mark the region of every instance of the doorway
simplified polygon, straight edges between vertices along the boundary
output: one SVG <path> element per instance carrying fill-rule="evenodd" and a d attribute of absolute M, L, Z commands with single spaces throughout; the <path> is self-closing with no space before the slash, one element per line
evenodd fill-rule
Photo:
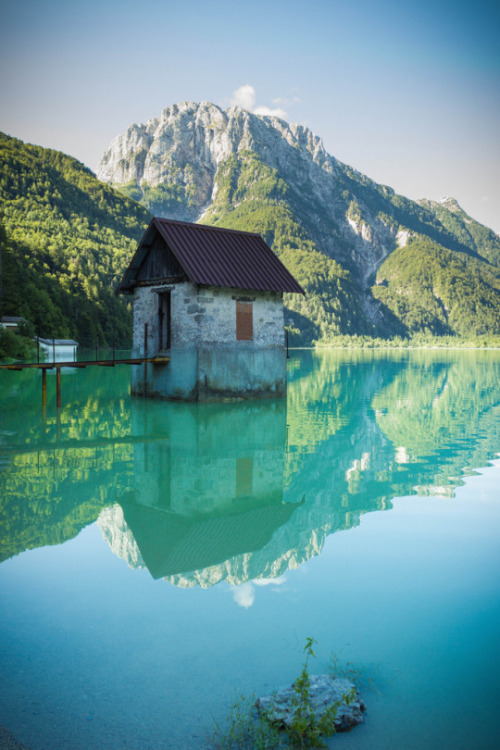
<path fill-rule="evenodd" d="M 159 351 L 169 350 L 171 347 L 171 291 L 166 291 L 158 294 L 158 298 L 159 340 Z"/>

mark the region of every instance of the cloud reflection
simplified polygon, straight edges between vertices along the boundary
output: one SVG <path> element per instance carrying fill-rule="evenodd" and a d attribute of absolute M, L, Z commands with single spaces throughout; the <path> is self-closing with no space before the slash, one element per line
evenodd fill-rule
<path fill-rule="evenodd" d="M 263 578 L 240 584 L 233 589 L 233 600 L 240 606 L 248 609 L 254 604 L 255 600 L 256 591 L 255 587 L 278 586 L 283 585 L 286 581 L 286 576 L 282 575 L 275 579 Z"/>

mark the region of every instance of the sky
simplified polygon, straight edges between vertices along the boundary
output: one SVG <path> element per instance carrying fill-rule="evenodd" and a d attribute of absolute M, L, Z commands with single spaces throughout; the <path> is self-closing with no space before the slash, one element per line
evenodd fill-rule
<path fill-rule="evenodd" d="M 0 30 L 0 130 L 25 141 L 67 152 L 95 170 L 110 141 L 133 123 L 145 122 L 167 106 L 182 101 L 209 101 L 225 108 L 236 102 L 260 115 L 274 112 L 287 121 L 301 123 L 321 137 L 329 154 L 412 199 L 454 197 L 471 216 L 500 233 L 500 3 L 496 0 L 477 0 L 474 4 L 455 0 L 300 0 L 139 0 L 3 0 Z"/>

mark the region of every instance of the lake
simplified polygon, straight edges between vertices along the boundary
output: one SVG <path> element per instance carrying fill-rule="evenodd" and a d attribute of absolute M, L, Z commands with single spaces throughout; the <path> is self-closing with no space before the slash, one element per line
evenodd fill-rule
<path fill-rule="evenodd" d="M 318 641 L 310 672 L 327 672 L 333 659 L 360 672 L 367 711 L 364 724 L 330 741 L 341 750 L 497 749 L 500 688 L 500 352 L 447 350 L 390 352 L 294 351 L 288 363 L 288 399 L 248 403 L 189 405 L 130 398 L 128 366 L 63 372 L 61 412 L 55 408 L 55 377 L 48 376 L 48 405 L 41 408 L 41 375 L 38 371 L 0 372 L 0 723 L 33 750 L 205 748 L 215 720 L 223 721 L 237 693 L 263 695 L 290 682 L 300 673 L 306 637 Z"/>

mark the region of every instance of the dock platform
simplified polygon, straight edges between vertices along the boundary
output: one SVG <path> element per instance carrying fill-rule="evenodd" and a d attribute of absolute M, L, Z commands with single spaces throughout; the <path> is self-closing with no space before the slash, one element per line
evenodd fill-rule
<path fill-rule="evenodd" d="M 73 360 L 69 361 L 56 361 L 29 363 L 16 362 L 5 364 L 0 364 L 0 370 L 6 370 L 21 371 L 27 369 L 37 369 L 42 370 L 42 406 L 46 406 L 46 376 L 47 370 L 56 369 L 56 381 L 57 407 L 61 408 L 61 368 L 77 368 L 82 369 L 93 366 L 112 367 L 123 364 L 137 366 L 149 363 L 156 364 L 168 364 L 171 358 L 164 356 L 144 356 L 146 357 L 117 359 L 103 359 L 77 361 Z"/>

